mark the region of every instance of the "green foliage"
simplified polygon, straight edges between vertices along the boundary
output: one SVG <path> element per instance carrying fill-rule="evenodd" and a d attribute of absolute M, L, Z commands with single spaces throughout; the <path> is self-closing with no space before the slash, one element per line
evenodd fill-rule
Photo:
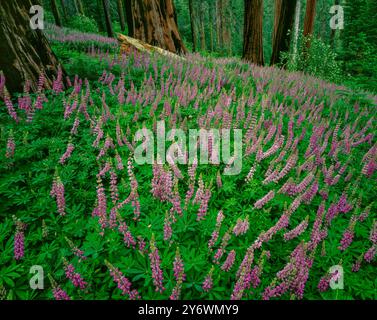
<path fill-rule="evenodd" d="M 68 22 L 68 27 L 81 32 L 93 33 L 97 33 L 98 29 L 97 25 L 94 19 L 86 16 L 78 15 L 74 15 Z"/>
<path fill-rule="evenodd" d="M 297 55 L 292 52 L 288 53 L 282 53 L 282 60 L 287 61 L 286 64 L 287 69 L 293 71 L 302 71 L 316 77 L 333 82 L 340 83 L 342 80 L 342 74 L 340 65 L 337 59 L 337 54 L 332 50 L 331 46 L 325 43 L 320 38 L 311 37 L 306 39 L 301 37 L 298 42 Z M 309 42 L 309 49 L 307 45 Z"/>

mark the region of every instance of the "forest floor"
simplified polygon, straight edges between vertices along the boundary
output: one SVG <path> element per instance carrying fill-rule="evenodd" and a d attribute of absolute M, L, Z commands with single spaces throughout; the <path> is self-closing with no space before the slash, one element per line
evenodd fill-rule
<path fill-rule="evenodd" d="M 234 58 L 213 58 L 192 54 L 183 60 L 135 52 L 119 57 L 117 43 L 113 39 L 52 28 L 47 33 L 54 50 L 70 78 L 70 85 L 63 90 L 63 78 L 57 77 L 53 90 L 44 90 L 42 84 L 38 94 L 21 93 L 16 104 L 0 104 L 0 286 L 7 299 L 118 299 L 279 299 L 377 299 L 377 231 L 375 198 L 377 189 L 376 96 L 354 92 L 346 88 L 298 73 L 291 73 L 275 68 L 253 66 Z M 225 175 L 224 170 L 233 164 L 136 164 L 133 155 L 139 143 L 134 141 L 135 132 L 143 128 L 157 134 L 157 121 L 164 121 L 167 130 L 177 128 L 187 133 L 189 129 L 239 129 L 242 133 L 242 167 L 237 175 Z M 40 265 L 50 280 L 45 290 L 30 290 L 29 285 L 30 267 Z M 334 289 L 330 281 L 341 279 L 344 288 Z"/>

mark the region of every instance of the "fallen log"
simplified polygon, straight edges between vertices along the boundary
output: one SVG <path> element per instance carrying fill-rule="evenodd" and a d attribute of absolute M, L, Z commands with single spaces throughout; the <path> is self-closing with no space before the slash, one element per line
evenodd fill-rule
<path fill-rule="evenodd" d="M 141 52 L 156 53 L 176 59 L 182 60 L 186 60 L 185 58 L 169 51 L 156 46 L 153 46 L 143 41 L 118 33 L 117 35 L 117 39 L 120 45 L 120 53 L 121 55 L 130 53 L 132 50 L 136 49 L 136 50 Z"/>

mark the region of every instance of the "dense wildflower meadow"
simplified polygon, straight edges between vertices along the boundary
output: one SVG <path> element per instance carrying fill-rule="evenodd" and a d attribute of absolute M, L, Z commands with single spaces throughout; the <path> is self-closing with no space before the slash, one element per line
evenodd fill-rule
<path fill-rule="evenodd" d="M 367 93 L 360 93 L 299 73 L 292 73 L 272 67 L 258 67 L 234 58 L 213 58 L 190 54 L 180 59 L 133 51 L 121 56 L 113 39 L 51 27 L 46 32 L 69 77 L 57 76 L 52 90 L 45 90 L 43 74 L 39 77 L 38 94 L 29 94 L 29 85 L 13 100 L 6 94 L 6 78 L 0 77 L 0 179 L 0 297 L 10 299 L 262 299 L 377 299 L 377 224 L 376 220 L 377 160 L 376 125 L 377 97 Z M 242 129 L 242 170 L 236 175 L 224 175 L 224 169 L 231 164 L 202 164 L 198 162 L 183 164 L 136 164 L 134 157 L 136 131 L 145 128 L 156 133 L 158 121 L 164 121 L 167 129 Z M 42 266 L 44 273 L 44 290 L 32 290 L 29 284 L 32 266 Z M 341 277 L 344 288 L 333 289 L 330 284 Z M 209 140 L 208 153 L 213 150 Z"/>

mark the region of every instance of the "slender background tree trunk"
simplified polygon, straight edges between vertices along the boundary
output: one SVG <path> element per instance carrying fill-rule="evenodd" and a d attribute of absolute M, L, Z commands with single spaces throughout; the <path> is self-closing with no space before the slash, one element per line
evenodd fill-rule
<path fill-rule="evenodd" d="M 206 45 L 205 32 L 204 11 L 204 7 L 202 2 L 200 5 L 200 38 L 201 50 L 204 51 L 206 50 Z"/>
<path fill-rule="evenodd" d="M 214 26 L 213 27 L 214 22 L 213 15 L 214 13 L 213 2 L 210 2 L 208 6 L 208 10 L 209 26 L 210 44 L 210 49 L 212 53 L 214 50 L 214 30 L 213 32 Z"/>
<path fill-rule="evenodd" d="M 114 36 L 111 19 L 110 12 L 110 5 L 109 0 L 102 0 L 103 7 L 105 20 L 107 34 L 109 38 Z"/>
<path fill-rule="evenodd" d="M 125 20 L 123 6 L 122 0 L 117 0 L 117 7 L 119 18 L 121 29 L 123 32 L 125 29 Z"/>
<path fill-rule="evenodd" d="M 105 31 L 105 27 L 103 23 L 103 9 L 102 0 L 96 0 L 97 5 L 96 6 L 96 20 L 98 27 L 99 32 L 103 32 Z"/>
<path fill-rule="evenodd" d="M 77 5 L 80 15 L 85 15 L 84 7 L 82 1 L 83 0 L 77 0 Z"/>
<path fill-rule="evenodd" d="M 196 46 L 197 40 L 195 26 L 195 15 L 193 3 L 193 0 L 189 0 L 189 5 L 190 23 L 192 39 L 192 49 L 194 53 L 196 50 Z"/>
<path fill-rule="evenodd" d="M 57 26 L 62 27 L 62 23 L 61 18 L 56 1 L 57 0 L 50 0 L 52 12 L 54 17 L 55 23 Z"/>
<path fill-rule="evenodd" d="M 252 0 L 254 1 L 244 0 L 245 7 L 244 24 L 244 33 L 243 54 L 243 58 L 246 60 L 259 65 L 264 65 L 263 46 L 263 0 Z"/>
<path fill-rule="evenodd" d="M 124 0 L 124 6 L 125 14 L 128 30 L 128 35 L 131 37 L 133 37 L 134 31 L 133 21 L 132 17 L 132 13 L 131 0 Z"/>
<path fill-rule="evenodd" d="M 297 0 L 295 12 L 294 34 L 293 49 L 293 64 L 295 65 L 297 60 L 298 46 L 298 42 L 300 26 L 300 22 L 301 6 L 301 0 Z"/>
<path fill-rule="evenodd" d="M 68 20 L 68 14 L 66 5 L 64 0 L 60 0 L 61 5 L 63 14 L 64 21 L 67 22 Z"/>

